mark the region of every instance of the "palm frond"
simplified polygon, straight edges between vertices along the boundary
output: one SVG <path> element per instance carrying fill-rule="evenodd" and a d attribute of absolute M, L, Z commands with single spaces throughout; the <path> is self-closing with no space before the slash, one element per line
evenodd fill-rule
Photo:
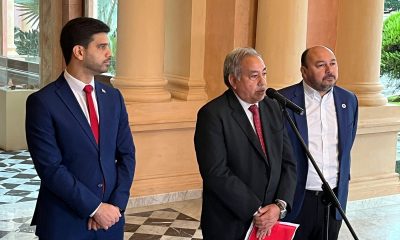
<path fill-rule="evenodd" d="M 20 17 L 29 24 L 33 25 L 31 26 L 36 26 L 39 21 L 39 0 L 32 0 L 32 1 L 24 3 L 16 3 L 15 5 L 17 9 L 21 12 Z"/>

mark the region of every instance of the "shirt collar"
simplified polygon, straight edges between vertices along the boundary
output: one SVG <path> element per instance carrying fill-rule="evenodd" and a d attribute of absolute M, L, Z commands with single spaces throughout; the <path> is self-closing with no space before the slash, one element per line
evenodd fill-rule
<path fill-rule="evenodd" d="M 248 103 L 243 100 L 234 92 L 235 95 L 239 101 L 239 102 L 241 105 L 245 110 L 249 109 L 250 106 L 253 105 L 253 104 Z M 258 108 L 258 103 L 259 102 L 255 103 L 257 106 Z"/>
<path fill-rule="evenodd" d="M 75 78 L 70 74 L 68 73 L 66 69 L 64 71 L 64 76 L 65 78 L 72 90 L 79 92 L 83 91 L 83 88 L 88 84 L 86 84 L 79 80 Z M 94 76 L 89 84 L 95 89 L 94 78 Z"/>
<path fill-rule="evenodd" d="M 322 98 L 320 94 L 317 90 L 314 89 L 310 86 L 303 80 L 302 82 L 303 82 L 304 93 L 310 97 L 314 99 L 320 99 Z M 328 96 L 332 94 L 333 92 L 333 87 L 324 95 L 327 96 Z"/>

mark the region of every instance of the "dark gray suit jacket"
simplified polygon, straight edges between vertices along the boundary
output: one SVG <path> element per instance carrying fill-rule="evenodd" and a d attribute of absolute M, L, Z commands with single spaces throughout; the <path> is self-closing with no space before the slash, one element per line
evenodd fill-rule
<path fill-rule="evenodd" d="M 272 203 L 277 199 L 281 199 L 287 202 L 290 210 L 293 199 L 296 183 L 296 167 L 288 135 L 285 128 L 283 116 L 277 103 L 267 98 L 259 103 L 260 113 L 267 153 L 266 157 L 256 134 L 252 127 L 246 114 L 232 90 L 227 90 L 224 94 L 210 102 L 199 110 L 194 140 L 198 164 L 203 180 L 203 200 L 201 224 L 204 239 L 225 239 L 230 240 L 243 239 L 255 213 L 259 207 Z"/>

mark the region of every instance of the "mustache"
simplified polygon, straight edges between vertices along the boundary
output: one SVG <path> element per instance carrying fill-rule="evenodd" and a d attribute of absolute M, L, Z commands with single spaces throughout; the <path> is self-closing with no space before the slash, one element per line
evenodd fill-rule
<path fill-rule="evenodd" d="M 326 74 L 323 78 L 323 80 L 326 80 L 328 78 L 334 78 L 336 81 L 336 76 L 333 74 L 330 73 Z"/>
<path fill-rule="evenodd" d="M 261 87 L 256 89 L 258 90 L 256 91 L 264 91 L 265 92 L 267 88 L 265 87 Z"/>

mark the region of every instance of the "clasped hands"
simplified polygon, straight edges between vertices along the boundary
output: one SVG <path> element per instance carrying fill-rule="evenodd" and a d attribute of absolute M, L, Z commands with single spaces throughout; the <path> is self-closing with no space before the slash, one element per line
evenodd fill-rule
<path fill-rule="evenodd" d="M 269 204 L 258 210 L 256 215 L 254 215 L 253 220 L 254 225 L 257 227 L 257 233 L 256 235 L 258 240 L 263 240 L 265 236 L 269 236 L 271 233 L 272 226 L 278 221 L 280 213 L 280 208 L 275 204 Z"/>
<path fill-rule="evenodd" d="M 118 219 L 122 216 L 118 207 L 115 206 L 107 203 L 101 203 L 101 204 L 96 212 L 93 216 L 93 217 L 89 218 L 88 225 L 88 230 L 94 230 L 96 231 L 100 229 L 108 230 L 108 229 L 120 220 Z"/>

